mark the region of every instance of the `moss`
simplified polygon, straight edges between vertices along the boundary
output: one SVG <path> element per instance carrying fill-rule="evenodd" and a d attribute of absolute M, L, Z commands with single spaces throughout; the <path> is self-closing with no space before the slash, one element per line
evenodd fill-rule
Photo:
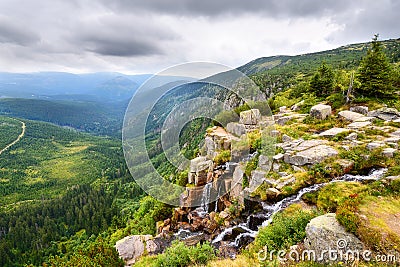
<path fill-rule="evenodd" d="M 341 204 L 350 196 L 355 196 L 367 190 L 367 187 L 357 182 L 338 182 L 329 184 L 320 190 L 318 194 L 317 203 L 318 208 L 322 209 L 329 212 L 333 212 L 336 211 L 337 207 Z"/>
<path fill-rule="evenodd" d="M 226 162 L 230 161 L 231 157 L 231 153 L 230 150 L 222 150 L 224 151 L 220 151 L 214 159 L 214 163 L 218 166 L 219 165 L 225 164 Z"/>

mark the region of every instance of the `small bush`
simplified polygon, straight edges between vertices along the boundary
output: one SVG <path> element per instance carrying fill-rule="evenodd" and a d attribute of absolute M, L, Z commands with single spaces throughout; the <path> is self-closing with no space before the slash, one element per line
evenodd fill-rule
<path fill-rule="evenodd" d="M 156 266 L 163 267 L 182 267 L 197 264 L 204 265 L 209 261 L 216 258 L 216 253 L 213 247 L 208 243 L 202 244 L 202 246 L 199 242 L 196 246 L 190 247 L 186 246 L 183 242 L 174 242 L 164 253 L 157 256 Z"/>
<path fill-rule="evenodd" d="M 214 157 L 214 161 L 217 166 L 220 165 L 224 164 L 229 161 L 230 161 L 231 157 L 231 153 L 230 150 L 224 150 L 220 152 L 219 152 L 215 158 Z"/>
<path fill-rule="evenodd" d="M 318 212 L 314 211 L 305 211 L 298 207 L 298 208 L 276 214 L 273 218 L 273 222 L 268 226 L 261 229 L 258 234 L 255 241 L 255 249 L 259 249 L 267 245 L 269 251 L 278 250 L 287 248 L 291 245 L 295 244 L 302 241 L 306 235 L 305 230 L 306 226 L 310 220 L 318 215 Z"/>

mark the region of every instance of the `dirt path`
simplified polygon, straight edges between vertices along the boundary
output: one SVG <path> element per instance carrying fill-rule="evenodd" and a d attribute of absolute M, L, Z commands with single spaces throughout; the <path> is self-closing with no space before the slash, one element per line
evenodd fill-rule
<path fill-rule="evenodd" d="M 20 135 L 12 142 L 2 149 L 0 151 L 0 155 L 5 151 L 9 149 L 10 147 L 14 145 L 18 142 L 19 142 L 21 138 L 25 135 L 26 126 L 25 122 L 15 119 L 15 120 L 20 122 L 22 124 L 21 129 L 22 127 L 22 131 Z"/>

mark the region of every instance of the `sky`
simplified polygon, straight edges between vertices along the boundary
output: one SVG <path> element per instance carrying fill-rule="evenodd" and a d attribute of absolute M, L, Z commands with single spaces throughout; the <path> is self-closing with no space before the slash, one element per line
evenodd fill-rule
<path fill-rule="evenodd" d="M 347 44 L 370 41 L 374 34 L 379 33 L 382 40 L 400 37 L 400 21 L 397 14 L 400 9 L 400 0 L 323 0 L 245 0 L 65 0 L 39 0 L 35 1 L 19 0 L 0 0 L 0 72 L 23 72 L 56 71 L 77 73 L 98 72 L 120 72 L 128 74 L 155 73 L 173 65 L 195 61 L 207 61 L 237 67 L 259 57 L 279 55 L 295 55 L 331 49 Z"/>

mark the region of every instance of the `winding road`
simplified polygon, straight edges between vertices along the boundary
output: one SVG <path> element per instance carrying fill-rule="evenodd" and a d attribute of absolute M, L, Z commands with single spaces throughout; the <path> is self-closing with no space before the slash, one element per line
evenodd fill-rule
<path fill-rule="evenodd" d="M 9 149 L 10 147 L 14 145 L 18 142 L 19 142 L 22 137 L 24 137 L 26 129 L 26 125 L 25 122 L 15 119 L 13 119 L 21 123 L 22 124 L 21 129 L 22 127 L 22 131 L 20 135 L 12 142 L 7 145 L 7 146 L 0 150 L 0 155 L 5 151 Z"/>

